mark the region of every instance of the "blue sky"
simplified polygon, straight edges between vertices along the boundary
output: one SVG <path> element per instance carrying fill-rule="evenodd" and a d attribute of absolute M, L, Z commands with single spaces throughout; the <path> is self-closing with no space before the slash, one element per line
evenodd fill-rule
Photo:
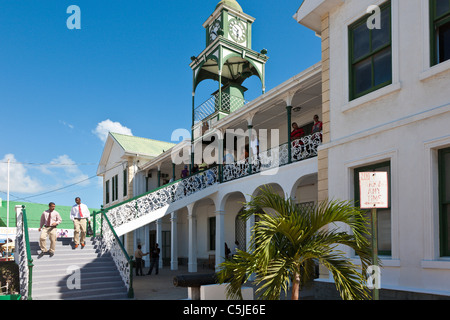
<path fill-rule="evenodd" d="M 10 201 L 45 203 L 52 201 L 60 205 L 73 205 L 75 196 L 80 196 L 88 206 L 99 208 L 102 202 L 102 186 L 99 178 L 95 177 L 104 144 L 99 131 L 114 127 L 124 129 L 136 136 L 169 141 L 173 130 L 180 128 L 190 129 L 191 120 L 192 71 L 189 66 L 191 56 L 197 56 L 205 47 L 205 31 L 202 25 L 213 11 L 219 0 L 160 1 L 140 0 L 70 0 L 0 0 L 0 197 L 6 201 L 6 160 L 10 158 Z M 270 59 L 266 65 L 266 87 L 267 91 L 312 65 L 320 61 L 320 39 L 310 30 L 298 24 L 292 17 L 301 4 L 301 0 L 262 1 L 240 0 L 244 12 L 256 18 L 253 25 L 252 48 L 256 51 L 266 48 Z M 65 24 L 70 15 L 66 12 L 69 5 L 77 5 L 81 10 L 81 30 L 69 30 Z M 249 88 L 245 98 L 251 100 L 261 95 L 261 84 L 258 78 L 252 77 L 243 84 Z M 217 87 L 217 83 L 202 84 L 197 89 L 196 104 L 203 102 Z"/>

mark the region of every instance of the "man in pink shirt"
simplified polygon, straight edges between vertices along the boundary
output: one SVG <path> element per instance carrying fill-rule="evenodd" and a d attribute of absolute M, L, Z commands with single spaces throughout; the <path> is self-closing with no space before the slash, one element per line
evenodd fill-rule
<path fill-rule="evenodd" d="M 40 228 L 37 230 L 41 232 L 39 243 L 41 250 L 41 255 L 48 252 L 52 256 L 54 255 L 55 251 L 57 232 L 56 228 L 62 221 L 60 214 L 55 210 L 55 203 L 51 202 L 49 204 L 49 209 L 43 212 L 41 216 L 40 223 Z M 48 251 L 46 244 L 47 236 L 50 240 L 50 248 Z"/>

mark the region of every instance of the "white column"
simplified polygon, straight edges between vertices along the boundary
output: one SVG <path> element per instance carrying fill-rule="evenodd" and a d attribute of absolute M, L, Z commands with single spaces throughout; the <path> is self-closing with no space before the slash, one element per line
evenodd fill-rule
<path fill-rule="evenodd" d="M 150 225 L 148 224 L 144 226 L 143 244 L 144 242 L 145 246 L 145 251 L 142 252 L 150 252 L 150 249 L 151 251 L 149 240 Z M 150 255 L 147 255 L 143 257 L 146 266 L 150 266 Z"/>
<path fill-rule="evenodd" d="M 171 222 L 171 270 L 178 270 L 178 242 L 177 221 L 177 212 L 173 212 L 172 211 L 170 220 Z"/>
<path fill-rule="evenodd" d="M 196 216 L 193 211 L 194 203 L 187 205 L 188 213 L 189 233 L 188 238 L 189 236 L 188 259 L 188 272 L 197 272 L 197 223 Z"/>
<path fill-rule="evenodd" d="M 250 247 L 252 236 L 252 230 L 254 226 L 255 222 L 255 215 L 252 215 L 247 219 L 246 224 L 246 250 L 247 252 L 251 252 L 252 251 Z M 249 195 L 245 195 L 246 202 L 252 201 L 250 200 L 252 199 Z M 253 273 L 250 277 L 250 280 L 254 280 L 255 279 L 255 275 Z"/>
<path fill-rule="evenodd" d="M 224 225 L 225 212 L 223 211 L 217 211 L 215 212 L 216 220 L 216 242 L 215 247 L 216 245 L 215 254 L 215 265 L 216 269 L 224 260 L 225 256 L 225 223 Z"/>
<path fill-rule="evenodd" d="M 250 248 L 251 239 L 252 235 L 252 229 L 255 223 L 255 216 L 253 215 L 249 217 L 246 222 L 246 251 L 249 252 L 251 251 Z M 245 202 L 247 203 L 251 201 L 252 199 L 250 195 L 245 195 Z"/>
<path fill-rule="evenodd" d="M 159 261 L 159 266 L 160 270 L 163 266 L 162 255 L 162 220 L 160 219 L 159 218 L 156 222 L 156 242 L 158 245 L 161 251 Z"/>
<path fill-rule="evenodd" d="M 246 251 L 249 252 L 251 251 L 250 248 L 251 239 L 252 235 L 252 230 L 255 223 L 255 217 L 253 214 L 251 217 L 250 216 L 246 222 Z"/>

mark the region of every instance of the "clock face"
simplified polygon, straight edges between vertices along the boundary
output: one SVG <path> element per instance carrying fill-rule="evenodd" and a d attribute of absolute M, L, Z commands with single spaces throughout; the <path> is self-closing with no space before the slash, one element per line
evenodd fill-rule
<path fill-rule="evenodd" d="M 236 19 L 232 19 L 229 23 L 229 30 L 228 30 L 233 40 L 239 43 L 243 43 L 246 39 L 246 37 L 245 26 L 243 22 Z"/>
<path fill-rule="evenodd" d="M 211 26 L 210 29 L 210 41 L 214 41 L 217 38 L 219 29 L 220 29 L 220 22 L 216 20 Z"/>

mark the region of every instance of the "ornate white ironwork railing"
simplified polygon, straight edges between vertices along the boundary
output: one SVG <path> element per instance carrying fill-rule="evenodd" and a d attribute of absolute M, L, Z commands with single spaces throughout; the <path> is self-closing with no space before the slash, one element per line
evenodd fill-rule
<path fill-rule="evenodd" d="M 30 300 L 32 296 L 32 276 L 33 260 L 31 257 L 31 252 L 29 242 L 28 228 L 26 214 L 25 206 L 22 206 L 22 210 L 19 212 L 17 212 L 16 221 L 16 227 L 15 254 L 15 260 L 19 267 L 19 292 L 22 300 Z"/>
<path fill-rule="evenodd" d="M 133 262 L 132 257 L 129 256 L 124 248 L 122 243 L 117 235 L 114 230 L 110 222 L 106 216 L 104 216 L 104 212 L 94 213 L 94 220 L 101 216 L 100 221 L 101 225 L 100 250 L 102 255 L 109 253 L 113 259 L 125 285 L 128 291 L 128 298 L 134 298 L 133 281 Z M 97 224 L 98 220 L 95 220 Z"/>
<path fill-rule="evenodd" d="M 306 159 L 312 157 L 317 156 L 318 152 L 318 148 L 322 142 L 322 133 L 318 132 L 313 134 L 303 137 L 297 140 L 292 141 L 292 150 L 291 148 L 292 161 L 298 161 Z"/>
<path fill-rule="evenodd" d="M 256 156 L 228 164 L 223 165 L 223 171 L 222 181 L 226 182 L 249 175 L 251 170 L 251 174 L 276 168 L 288 164 L 289 162 L 288 142 L 277 147 L 261 152 Z M 317 156 L 317 151 L 318 147 L 321 143 L 321 133 L 314 133 L 314 134 L 300 138 L 291 142 L 291 162 L 297 162 L 312 157 Z M 251 163 L 251 169 L 250 167 L 249 163 Z"/>
<path fill-rule="evenodd" d="M 106 214 L 113 228 L 116 228 L 128 222 L 132 221 L 145 215 L 151 214 L 152 212 L 180 199 L 190 196 L 190 195 L 206 188 L 219 182 L 218 166 L 213 168 L 200 172 L 186 178 L 162 187 L 156 190 L 113 207 L 107 209 Z"/>

